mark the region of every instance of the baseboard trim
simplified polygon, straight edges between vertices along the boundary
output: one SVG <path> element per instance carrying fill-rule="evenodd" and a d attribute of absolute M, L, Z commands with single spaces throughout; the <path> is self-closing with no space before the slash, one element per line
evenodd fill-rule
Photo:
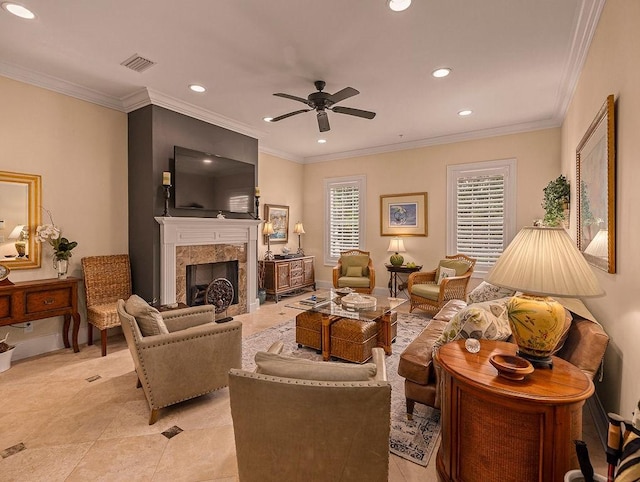
<path fill-rule="evenodd" d="M 594 393 L 586 402 L 586 406 L 591 414 L 598 437 L 601 442 L 603 450 L 606 450 L 608 433 L 608 416 L 598 397 L 597 392 Z"/>

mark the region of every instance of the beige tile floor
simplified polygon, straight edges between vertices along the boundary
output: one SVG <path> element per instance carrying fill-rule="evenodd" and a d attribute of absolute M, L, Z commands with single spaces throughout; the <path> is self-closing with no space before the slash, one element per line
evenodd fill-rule
<path fill-rule="evenodd" d="M 9 370 L 0 374 L 1 411 L 0 420 L 0 481 L 130 481 L 134 480 L 163 481 L 238 481 L 237 468 L 228 393 L 226 389 L 162 410 L 158 422 L 148 426 L 148 407 L 142 391 L 136 389 L 136 377 L 130 355 L 122 335 L 115 335 L 109 338 L 108 357 L 101 357 L 99 346 L 82 346 L 79 354 L 67 349 L 15 362 Z M 243 335 L 246 336 L 292 318 L 298 312 L 285 307 L 286 301 L 267 303 L 256 313 L 237 316 L 243 323 Z M 395 482 L 436 481 L 435 454 L 426 468 L 391 454 L 389 480 Z M 585 423 L 585 438 L 591 448 L 597 446 L 593 424 Z M 604 454 L 591 449 L 597 472 L 604 473 Z M 161 433 L 177 425 L 184 431 L 170 439 Z M 8 448 L 14 448 L 15 453 L 9 455 Z M 591 422 L 587 414 L 584 422 Z"/>

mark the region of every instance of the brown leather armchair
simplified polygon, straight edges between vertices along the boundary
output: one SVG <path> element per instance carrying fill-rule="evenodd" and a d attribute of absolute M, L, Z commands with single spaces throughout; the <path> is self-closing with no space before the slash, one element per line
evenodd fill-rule
<path fill-rule="evenodd" d="M 350 288 L 357 292 L 367 294 L 371 294 L 375 286 L 375 271 L 372 260 L 370 257 L 370 252 L 356 249 L 342 252 L 337 264 L 332 271 L 334 288 Z"/>
<path fill-rule="evenodd" d="M 476 260 L 463 254 L 456 254 L 441 260 L 437 269 L 427 272 L 416 272 L 409 275 L 407 289 L 410 295 L 410 312 L 417 308 L 436 314 L 449 300 L 454 299 L 466 300 L 466 290 L 474 268 Z M 455 270 L 455 275 L 442 279 L 438 285 L 438 276 L 440 268 L 447 268 Z"/>
<path fill-rule="evenodd" d="M 210 305 L 167 311 L 160 314 L 166 328 L 156 335 L 142 336 L 143 319 L 139 324 L 135 317 L 127 312 L 124 300 L 117 300 L 117 310 L 138 378 L 138 388 L 142 387 L 151 410 L 149 424 L 155 423 L 160 409 L 179 402 L 200 396 L 228 385 L 228 373 L 230 369 L 241 367 L 242 334 L 242 325 L 237 320 L 218 325 L 214 320 L 214 307 Z"/>

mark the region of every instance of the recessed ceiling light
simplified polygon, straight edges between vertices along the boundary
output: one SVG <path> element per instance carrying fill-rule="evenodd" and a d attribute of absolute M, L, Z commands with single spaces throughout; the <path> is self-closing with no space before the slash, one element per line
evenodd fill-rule
<path fill-rule="evenodd" d="M 206 88 L 200 85 L 196 84 L 193 84 L 189 85 L 189 87 L 192 91 L 200 93 L 202 93 L 206 91 Z"/>
<path fill-rule="evenodd" d="M 35 14 L 31 11 L 25 7 L 19 4 L 15 3 L 7 2 L 2 3 L 2 8 L 6 10 L 12 14 L 24 19 L 35 19 Z"/>
<path fill-rule="evenodd" d="M 205 158 L 207 159 L 203 159 L 203 163 L 208 164 L 212 163 L 213 161 L 211 159 Z"/>
<path fill-rule="evenodd" d="M 316 141 L 320 144 L 323 144 L 327 142 L 327 140 L 325 139 L 319 139 Z"/>
<path fill-rule="evenodd" d="M 451 68 L 440 68 L 433 71 L 432 74 L 433 77 L 440 78 L 448 76 L 451 72 Z"/>
<path fill-rule="evenodd" d="M 459 117 L 460 116 L 467 116 L 471 115 L 473 111 L 471 110 L 462 110 L 458 112 Z"/>
<path fill-rule="evenodd" d="M 270 122 L 274 119 L 271 117 L 265 117 L 262 119 L 266 122 Z"/>
<path fill-rule="evenodd" d="M 410 5 L 411 4 L 411 0 L 388 0 L 388 7 L 392 10 L 397 12 L 406 10 Z"/>

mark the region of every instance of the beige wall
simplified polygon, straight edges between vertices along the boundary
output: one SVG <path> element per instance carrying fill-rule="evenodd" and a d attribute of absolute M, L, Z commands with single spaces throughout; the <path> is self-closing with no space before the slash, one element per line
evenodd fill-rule
<path fill-rule="evenodd" d="M 548 129 L 521 134 L 517 134 L 361 157 L 306 165 L 304 171 L 304 218 L 306 234 L 304 241 L 305 253 L 316 255 L 316 279 L 331 283 L 331 266 L 323 265 L 323 239 L 325 226 L 324 209 L 323 178 L 366 174 L 366 249 L 371 251 L 375 262 L 377 287 L 384 288 L 388 282 L 388 274 L 384 266 L 390 255 L 387 251 L 390 237 L 380 235 L 380 195 L 419 192 L 428 192 L 428 237 L 405 237 L 405 260 L 424 265 L 426 269 L 431 269 L 446 254 L 446 171 L 448 165 L 515 158 L 517 162 L 517 215 L 516 224 L 518 229 L 543 216 L 542 201 L 542 190 L 548 182 L 559 175 L 560 157 L 560 129 Z"/>
<path fill-rule="evenodd" d="M 101 254 L 124 253 L 128 251 L 127 176 L 127 118 L 126 114 L 6 78 L 0 76 L 0 147 L 0 170 L 37 174 L 42 176 L 42 204 L 53 214 L 55 223 L 62 228 L 65 237 L 78 242 L 71 259 L 70 271 L 73 276 L 81 276 L 80 260 L 83 256 Z M 42 268 L 26 270 L 13 270 L 10 277 L 12 281 L 40 279 L 56 277 L 52 266 L 51 246 L 43 246 Z M 38 337 L 48 333 L 60 333 L 61 319 L 54 323 L 50 320 L 34 322 L 34 332 L 26 335 L 17 329 L 10 328 L 10 340 L 17 341 Z M 47 215 L 43 213 L 43 222 L 48 222 Z M 0 328 L 0 334 L 5 334 L 5 328 Z"/>
<path fill-rule="evenodd" d="M 611 274 L 595 269 L 596 274 L 607 295 L 584 301 L 612 338 L 605 358 L 603 383 L 595 384 L 606 411 L 614 411 L 628 419 L 640 397 L 640 299 L 638 295 L 640 284 L 640 226 L 637 209 L 640 204 L 640 165 L 638 159 L 640 144 L 640 65 L 636 60 L 640 43 L 640 3 L 636 0 L 607 0 L 586 61 L 562 128 L 562 170 L 575 186 L 575 148 L 609 94 L 615 94 L 617 117 L 617 205 L 616 228 L 617 274 Z M 572 221 L 575 221 L 575 210 L 572 210 Z M 570 233 L 575 237 L 575 227 Z"/>
<path fill-rule="evenodd" d="M 292 252 L 297 251 L 298 243 L 298 236 L 293 234 L 293 227 L 298 220 L 302 221 L 307 232 L 307 224 L 303 218 L 302 208 L 303 204 L 303 187 L 302 182 L 304 165 L 260 152 L 258 166 L 258 177 L 261 194 L 259 212 L 260 219 L 264 220 L 265 204 L 289 206 L 289 240 L 286 244 Z M 263 256 L 267 249 L 267 245 L 264 241 L 264 237 L 260 236 L 258 243 L 259 258 Z M 274 254 L 280 254 L 284 244 L 271 244 L 271 249 Z M 302 235 L 302 246 L 305 247 L 305 235 Z M 258 227 L 262 231 L 262 224 Z"/>

